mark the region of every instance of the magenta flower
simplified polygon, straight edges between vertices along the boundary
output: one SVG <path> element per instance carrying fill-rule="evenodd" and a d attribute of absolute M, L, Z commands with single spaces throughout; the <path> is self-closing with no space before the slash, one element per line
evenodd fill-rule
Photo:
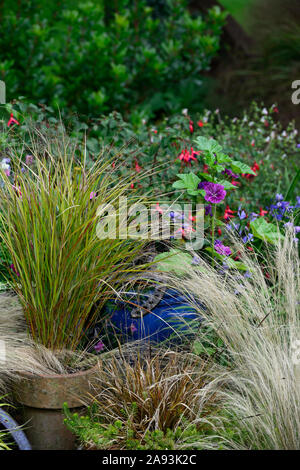
<path fill-rule="evenodd" d="M 90 200 L 91 200 L 96 197 L 97 194 L 95 194 L 97 193 L 92 191 L 90 194 Z"/>
<path fill-rule="evenodd" d="M 100 340 L 94 347 L 95 351 L 97 352 L 101 352 L 105 347 L 104 343 Z"/>
<path fill-rule="evenodd" d="M 129 328 L 129 329 L 131 333 L 132 334 L 133 334 L 138 331 L 136 325 L 133 323 L 132 323 Z"/>
<path fill-rule="evenodd" d="M 218 203 L 224 200 L 225 196 L 226 196 L 226 192 L 223 186 L 219 184 L 213 183 L 207 183 L 204 187 L 205 193 L 206 193 L 204 197 L 205 200 L 211 203 Z"/>
<path fill-rule="evenodd" d="M 223 245 L 221 241 L 220 240 L 216 240 L 214 246 L 215 251 L 220 254 L 226 256 L 230 256 L 232 253 L 230 247 Z"/>
<path fill-rule="evenodd" d="M 14 264 L 12 264 L 9 266 L 12 271 L 19 277 L 20 277 L 20 274 L 15 267 Z"/>

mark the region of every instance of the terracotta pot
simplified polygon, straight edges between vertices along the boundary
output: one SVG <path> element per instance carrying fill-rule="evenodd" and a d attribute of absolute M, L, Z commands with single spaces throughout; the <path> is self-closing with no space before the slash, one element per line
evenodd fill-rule
<path fill-rule="evenodd" d="M 25 431 L 32 446 L 33 450 L 71 450 L 75 448 L 75 438 L 64 424 L 64 416 L 62 410 L 63 403 L 67 402 L 69 408 L 73 411 L 79 412 L 84 406 L 81 401 L 88 393 L 99 368 L 99 364 L 85 371 L 79 372 L 72 374 L 60 375 L 56 374 L 50 375 L 36 375 L 25 372 L 19 372 L 21 379 L 16 384 L 14 388 L 14 395 L 17 402 L 23 405 L 23 420 L 25 427 Z"/>

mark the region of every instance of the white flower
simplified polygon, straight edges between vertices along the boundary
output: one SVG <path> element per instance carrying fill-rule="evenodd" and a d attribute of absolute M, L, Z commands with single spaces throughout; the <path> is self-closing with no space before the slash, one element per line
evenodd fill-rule
<path fill-rule="evenodd" d="M 5 170 L 9 170 L 10 169 L 10 165 L 7 163 L 7 159 L 5 157 L 0 163 L 0 168 L 5 171 Z"/>
<path fill-rule="evenodd" d="M 182 110 L 182 114 L 186 116 L 188 115 L 188 110 L 189 109 L 185 108 L 183 109 Z"/>
<path fill-rule="evenodd" d="M 266 108 L 263 108 L 262 113 L 262 114 L 267 115 L 268 115 L 268 112 Z"/>

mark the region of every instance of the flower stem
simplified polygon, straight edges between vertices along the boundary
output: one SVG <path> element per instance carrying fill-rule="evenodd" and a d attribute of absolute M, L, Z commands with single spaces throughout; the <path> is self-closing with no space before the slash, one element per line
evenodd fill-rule
<path fill-rule="evenodd" d="M 212 226 L 211 224 L 212 232 L 212 266 L 214 269 L 215 263 L 215 253 L 214 249 L 215 241 L 215 228 L 216 210 L 216 204 L 213 205 L 212 222 Z"/>

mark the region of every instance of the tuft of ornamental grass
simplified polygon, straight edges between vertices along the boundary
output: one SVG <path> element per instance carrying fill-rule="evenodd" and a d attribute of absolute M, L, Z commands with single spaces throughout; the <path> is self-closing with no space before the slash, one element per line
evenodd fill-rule
<path fill-rule="evenodd" d="M 39 134 L 35 145 L 31 144 L 31 151 L 34 158 L 34 166 L 23 171 L 15 162 L 14 184 L 4 175 L 5 184 L 0 190 L 0 216 L 3 227 L 1 237 L 13 261 L 15 273 L 11 282 L 11 286 L 18 296 L 23 309 L 28 329 L 33 340 L 51 350 L 75 350 L 79 345 L 86 331 L 98 314 L 98 309 L 92 308 L 97 303 L 99 310 L 108 298 L 117 295 L 119 286 L 132 274 L 143 269 L 143 265 L 135 266 L 134 261 L 144 248 L 146 240 L 128 240 L 116 238 L 99 239 L 97 235 L 97 225 L 100 220 L 97 210 L 100 205 L 108 208 L 118 203 L 119 197 L 130 195 L 130 181 L 121 181 L 114 178 L 111 162 L 103 154 L 91 168 L 87 168 L 84 156 L 79 159 L 65 136 L 50 140 Z"/>
<path fill-rule="evenodd" d="M 86 404 L 90 404 L 93 411 L 93 421 L 108 429 L 115 422 L 121 423 L 124 433 L 128 428 L 136 439 L 142 443 L 149 432 L 156 431 L 167 433 L 169 429 L 174 432 L 186 430 L 190 422 L 197 419 L 197 430 L 205 429 L 207 425 L 207 416 L 214 412 L 217 405 L 217 395 L 214 390 L 210 393 L 207 373 L 208 365 L 206 361 L 192 354 L 191 354 L 159 348 L 151 354 L 148 350 L 130 356 L 120 353 L 104 359 L 100 366 L 98 378 L 93 384 L 94 390 L 91 396 L 86 398 Z M 125 445 L 126 435 L 122 436 L 120 431 L 119 441 L 116 445 L 120 448 Z"/>
<path fill-rule="evenodd" d="M 245 277 L 235 271 L 229 271 L 224 275 L 220 275 L 204 260 L 193 270 L 187 265 L 184 280 L 179 283 L 176 277 L 169 278 L 168 282 L 187 294 L 187 298 L 198 298 L 208 309 L 200 311 L 207 324 L 223 342 L 229 362 L 218 364 L 212 370 L 211 379 L 221 395 L 223 425 L 219 424 L 219 428 L 214 440 L 208 439 L 202 442 L 203 448 L 221 447 L 231 449 L 300 449 L 300 363 L 299 359 L 300 321 L 299 301 L 300 283 L 299 256 L 292 232 L 288 232 L 283 240 L 261 260 L 255 254 L 247 254 L 244 248 L 236 241 L 236 248 L 241 252 L 242 260 L 248 267 L 251 277 Z"/>
<path fill-rule="evenodd" d="M 85 350 L 79 351 L 61 350 L 60 352 L 51 350 L 33 341 L 28 334 L 22 307 L 16 295 L 6 292 L 0 294 L 0 394 L 7 394 L 7 401 L 11 398 L 9 394 L 12 384 L 17 382 L 20 378 L 19 372 L 27 372 L 33 374 L 41 374 L 45 375 L 60 374 L 66 374 L 95 364 L 95 355 L 87 353 Z"/>

